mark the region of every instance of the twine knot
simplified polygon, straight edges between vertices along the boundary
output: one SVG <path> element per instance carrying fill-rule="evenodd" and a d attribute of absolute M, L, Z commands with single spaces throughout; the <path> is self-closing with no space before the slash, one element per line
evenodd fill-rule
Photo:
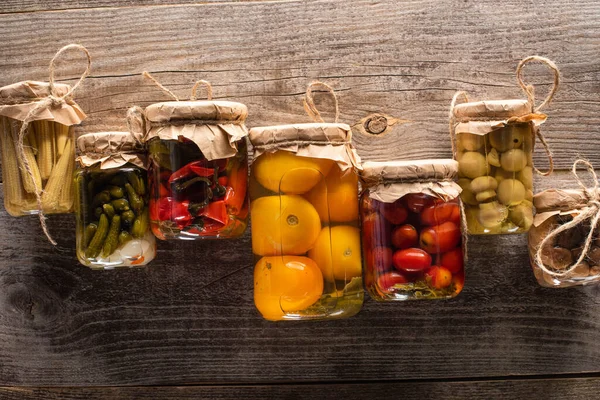
<path fill-rule="evenodd" d="M 312 118 L 314 122 L 318 122 L 323 123 L 325 122 L 320 113 L 314 104 L 313 91 L 315 87 L 320 86 L 324 87 L 331 95 L 333 97 L 335 112 L 335 117 L 334 122 L 337 123 L 339 119 L 339 109 L 338 100 L 334 90 L 331 86 L 323 82 L 319 81 L 313 81 L 308 85 L 303 103 L 305 111 L 307 112 L 308 116 Z"/>

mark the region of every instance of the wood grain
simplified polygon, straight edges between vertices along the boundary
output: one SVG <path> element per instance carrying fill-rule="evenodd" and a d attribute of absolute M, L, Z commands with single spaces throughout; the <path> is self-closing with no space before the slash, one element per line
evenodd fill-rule
<path fill-rule="evenodd" d="M 348 400 L 358 399 L 383 400 L 400 397 L 407 400 L 437 399 L 442 400 L 485 399 L 489 400 L 509 398 L 513 399 L 530 398 L 535 392 L 535 398 L 549 400 L 586 400 L 596 398 L 600 385 L 599 378 L 572 379 L 560 378 L 551 380 L 545 379 L 491 381 L 433 382 L 332 384 L 241 386 L 135 387 L 95 388 L 0 388 L 0 397 L 7 400 L 94 400 L 117 399 L 126 400 L 161 399 L 170 400 L 203 399 L 236 400 L 241 398 L 249 400 L 262 399 L 272 399 L 289 400 L 303 398 L 342 398 Z"/>
<path fill-rule="evenodd" d="M 454 300 L 384 304 L 366 300 L 362 313 L 348 320 L 316 323 L 272 323 L 262 320 L 254 308 L 252 298 L 252 265 L 249 233 L 242 240 L 189 243 L 160 243 L 159 257 L 146 269 L 105 272 L 91 271 L 79 265 L 74 256 L 73 217 L 52 215 L 49 221 L 53 235 L 60 240 L 57 250 L 42 240 L 36 217 L 13 219 L 2 210 L 0 217 L 3 267 L 0 271 L 0 384 L 6 386 L 28 386 L 169 385 L 203 383 L 266 383 L 298 380 L 307 382 L 441 378 L 574 373 L 596 371 L 600 361 L 600 341 L 599 288 L 592 287 L 558 290 L 538 287 L 529 268 L 525 236 L 473 237 L 470 242 L 465 291 Z M 552 179 L 541 182 L 551 187 Z"/>
<path fill-rule="evenodd" d="M 338 89 L 343 122 L 353 123 L 373 112 L 382 112 L 414 122 L 395 126 L 392 132 L 376 139 L 356 134 L 355 141 L 365 159 L 449 157 L 450 153 L 446 121 L 450 99 L 457 88 L 469 91 L 474 99 L 512 97 L 523 97 L 513 74 L 520 58 L 537 53 L 554 59 L 563 71 L 563 83 L 553 103 L 546 109 L 550 117 L 543 129 L 555 153 L 557 168 L 567 168 L 576 156 L 584 156 L 600 165 L 600 93 L 597 48 L 600 42 L 599 2 L 548 0 L 541 9 L 516 0 L 505 1 L 501 8 L 496 1 L 356 1 L 348 8 L 342 0 L 314 0 L 302 2 L 254 2 L 187 5 L 172 7 L 136 7 L 88 9 L 0 15 L 0 34 L 4 39 L 0 45 L 0 85 L 24 79 L 46 79 L 46 64 L 60 45 L 74 41 L 88 46 L 94 58 L 93 75 L 75 96 L 89 115 L 80 132 L 123 128 L 124 111 L 133 104 L 145 105 L 168 98 L 138 75 L 146 69 L 184 98 L 195 80 L 202 77 L 213 82 L 216 97 L 242 101 L 250 108 L 249 126 L 308 120 L 301 106 L 301 97 L 309 80 L 324 79 Z M 540 66 L 527 67 L 526 77 L 537 85 L 540 98 L 549 88 L 550 74 Z M 61 69 L 63 78 L 74 78 L 83 66 L 72 64 Z M 540 148 L 535 158 L 539 167 L 548 164 Z M 321 105 L 325 111 L 330 102 Z M 44 40 L 28 40 L 35 36 Z"/>

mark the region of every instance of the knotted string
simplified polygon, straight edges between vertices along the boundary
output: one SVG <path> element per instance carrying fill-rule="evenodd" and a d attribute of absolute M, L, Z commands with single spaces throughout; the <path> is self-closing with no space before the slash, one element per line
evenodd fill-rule
<path fill-rule="evenodd" d="M 582 263 L 591 247 L 594 239 L 595 231 L 598 225 L 600 218 L 600 195 L 598 178 L 591 163 L 585 160 L 575 160 L 572 168 L 572 172 L 577 182 L 588 200 L 588 204 L 580 210 L 578 215 L 569 222 L 561 225 L 546 236 L 539 245 L 535 257 L 536 263 L 542 271 L 552 276 L 559 277 L 568 275 Z M 554 239 L 561 233 L 577 226 L 586 220 L 590 220 L 590 229 L 585 241 L 581 254 L 574 264 L 571 265 L 562 271 L 558 271 L 547 268 L 542 259 L 542 257 L 547 245 L 554 243 Z M 582 181 L 579 176 L 576 168 L 579 163 L 584 164 L 592 176 L 594 183 L 593 189 L 588 189 Z"/>
<path fill-rule="evenodd" d="M 335 113 L 335 118 L 334 122 L 337 123 L 339 119 L 339 109 L 338 100 L 334 90 L 331 86 L 325 83 L 318 81 L 312 81 L 308 86 L 306 92 L 305 97 L 303 101 L 304 108 L 307 113 L 315 122 L 319 122 L 323 123 L 325 122 L 320 113 L 314 104 L 313 91 L 315 87 L 320 86 L 324 87 L 327 91 L 331 93 L 334 101 Z"/>
<path fill-rule="evenodd" d="M 538 113 L 547 105 L 551 102 L 560 84 L 560 72 L 555 63 L 547 58 L 539 56 L 529 56 L 520 61 L 517 67 L 516 74 L 518 83 L 525 93 L 531 108 L 531 113 Z M 554 78 L 552 87 L 549 93 L 542 103 L 536 107 L 535 104 L 535 91 L 533 85 L 526 85 L 523 79 L 523 68 L 526 63 L 538 61 L 539 62 L 547 66 L 553 72 Z M 534 170 L 539 174 L 543 176 L 548 176 L 554 171 L 554 163 L 552 153 L 546 140 L 540 129 L 534 126 L 535 134 L 539 139 L 547 155 L 549 163 L 549 171 L 543 172 L 534 166 Z"/>
<path fill-rule="evenodd" d="M 194 85 L 191 90 L 191 93 L 190 100 L 194 101 L 197 100 L 197 90 L 200 85 L 204 85 L 206 87 L 207 93 L 207 100 L 212 100 L 213 95 L 213 91 L 212 86 L 209 81 L 203 80 L 198 80 Z"/>
<path fill-rule="evenodd" d="M 457 91 L 454 95 L 451 102 L 449 113 L 449 131 L 451 143 L 452 154 L 454 159 L 456 159 L 457 153 L 456 136 L 454 126 L 455 122 L 454 113 L 454 109 L 457 103 L 460 96 L 464 96 L 464 101 L 465 103 L 469 102 L 468 94 L 464 91 Z"/>
<path fill-rule="evenodd" d="M 17 137 L 16 146 L 16 151 L 22 162 L 26 172 L 33 182 L 40 222 L 43 231 L 51 244 L 56 245 L 56 241 L 50 235 L 46 222 L 46 218 L 43 209 L 41 193 L 42 189 L 38 185 L 34 177 L 33 170 L 25 153 L 24 139 L 28 131 L 29 123 L 35 121 L 41 111 L 53 108 L 59 108 L 66 103 L 66 99 L 70 98 L 74 91 L 89 74 L 91 67 L 91 57 L 87 49 L 83 46 L 76 44 L 69 44 L 60 49 L 51 60 L 49 66 L 49 79 L 48 83 L 49 95 L 41 100 L 38 100 L 36 106 L 29 111 L 23 120 Z M 70 88 L 64 95 L 58 96 L 55 84 L 55 63 L 59 56 L 66 51 L 72 49 L 80 50 L 86 55 L 87 61 L 87 65 L 85 70 L 75 85 Z"/>

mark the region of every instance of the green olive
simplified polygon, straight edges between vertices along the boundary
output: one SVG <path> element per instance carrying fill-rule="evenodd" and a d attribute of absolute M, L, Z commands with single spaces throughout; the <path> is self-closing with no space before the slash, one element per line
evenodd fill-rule
<path fill-rule="evenodd" d="M 533 220 L 533 210 L 530 202 L 524 201 L 516 206 L 510 208 L 509 213 L 509 220 L 518 226 L 526 230 L 527 230 L 531 227 Z"/>
<path fill-rule="evenodd" d="M 496 197 L 496 191 L 494 190 L 486 190 L 482 192 L 481 192 L 476 195 L 476 200 L 481 203 L 488 201 Z"/>
<path fill-rule="evenodd" d="M 478 213 L 477 218 L 478 222 L 485 228 L 491 229 L 500 226 L 507 216 L 508 211 L 505 207 L 499 204 L 495 201 L 492 202 L 480 204 L 480 209 Z"/>
<path fill-rule="evenodd" d="M 459 161 L 459 171 L 461 175 L 471 179 L 488 174 L 489 168 L 485 158 L 483 155 L 477 152 L 465 152 L 462 157 Z"/>
<path fill-rule="evenodd" d="M 489 176 L 482 176 L 472 180 L 470 186 L 471 191 L 475 193 L 480 193 L 489 190 L 495 190 L 498 186 L 498 182 L 493 177 Z"/>
<path fill-rule="evenodd" d="M 484 144 L 485 140 L 484 136 L 478 135 L 473 134 L 465 132 L 466 133 L 460 133 L 458 136 L 459 141 L 459 145 L 464 149 L 470 151 L 475 151 L 480 149 Z"/>
<path fill-rule="evenodd" d="M 533 186 L 533 171 L 532 167 L 528 166 L 527 166 L 520 171 L 519 171 L 517 175 L 517 179 L 521 181 L 527 189 L 531 189 Z"/>
<path fill-rule="evenodd" d="M 490 152 L 487 155 L 487 162 L 491 165 L 495 166 L 496 167 L 501 167 L 500 158 L 498 151 L 494 148 L 492 148 Z"/>
<path fill-rule="evenodd" d="M 511 149 L 521 148 L 525 135 L 524 134 L 530 130 L 527 124 L 520 124 L 518 125 L 512 125 L 490 132 L 489 136 L 491 145 L 500 152 L 504 152 Z"/>
<path fill-rule="evenodd" d="M 502 153 L 500 161 L 502 168 L 507 171 L 512 172 L 517 172 L 523 170 L 527 165 L 527 158 L 525 152 L 519 149 L 512 149 Z"/>
<path fill-rule="evenodd" d="M 478 205 L 478 203 L 475 197 L 475 195 L 470 189 L 471 179 L 462 178 L 457 180 L 457 182 L 459 186 L 463 189 L 460 196 L 463 202 L 469 205 Z"/>
<path fill-rule="evenodd" d="M 499 183 L 497 194 L 498 199 L 502 204 L 510 206 L 511 205 L 516 205 L 520 203 L 525 199 L 526 191 L 524 185 L 519 181 L 515 179 L 506 179 Z"/>

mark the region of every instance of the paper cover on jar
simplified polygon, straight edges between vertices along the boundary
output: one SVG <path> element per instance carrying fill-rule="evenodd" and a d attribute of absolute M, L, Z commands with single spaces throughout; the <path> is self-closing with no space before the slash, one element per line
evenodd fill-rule
<path fill-rule="evenodd" d="M 155 137 L 165 140 L 177 140 L 181 137 L 191 140 L 198 146 L 208 161 L 231 157 L 237 153 L 237 142 L 248 135 L 248 131 L 244 123 L 248 114 L 247 107 L 243 104 L 235 102 L 202 100 L 204 101 L 174 101 L 152 104 L 145 109 L 145 115 L 147 126 L 146 142 Z"/>
<path fill-rule="evenodd" d="M 548 189 L 533 196 L 533 203 L 537 212 L 534 218 L 533 225 L 537 227 L 553 216 L 558 215 L 575 215 L 580 213 L 582 209 L 588 207 L 590 200 L 583 190 L 573 189 Z M 589 190 L 593 192 L 593 189 L 587 189 Z"/>
<path fill-rule="evenodd" d="M 454 181 L 458 172 L 458 162 L 450 159 L 433 159 L 431 160 L 372 162 L 364 162 L 361 174 L 362 179 L 369 188 L 369 197 L 373 199 L 387 203 L 391 203 L 408 194 L 415 193 L 423 193 L 447 201 L 457 198 L 463 189 Z"/>
<path fill-rule="evenodd" d="M 27 81 L 23 81 L 9 85 L 0 88 L 0 116 L 8 117 L 19 121 L 23 121 L 27 118 L 29 113 L 37 106 L 39 102 L 50 95 L 50 90 L 48 82 Z M 53 121 L 68 126 L 79 124 L 86 116 L 71 96 L 63 98 L 65 101 L 56 106 L 43 107 L 34 115 L 29 117 L 32 121 L 41 120 Z M 71 87 L 65 84 L 54 84 L 55 97 L 61 97 L 68 93 Z"/>
<path fill-rule="evenodd" d="M 254 154 L 255 158 L 264 153 L 270 153 L 280 150 L 288 151 L 302 157 L 308 157 L 324 159 L 330 159 L 336 162 L 342 171 L 352 168 L 361 169 L 360 159 L 351 142 L 352 137 L 350 125 L 340 123 L 302 123 L 300 124 L 280 125 L 254 128 L 250 129 L 249 138 L 254 148 Z"/>
<path fill-rule="evenodd" d="M 468 133 L 479 135 L 484 135 L 494 130 L 502 128 L 507 125 L 511 124 L 532 122 L 534 126 L 538 126 L 545 122 L 548 117 L 544 114 L 532 112 L 531 105 L 528 100 L 520 99 L 509 99 L 507 100 L 493 100 L 463 103 L 456 105 L 453 109 L 455 134 Z"/>
<path fill-rule="evenodd" d="M 77 146 L 81 155 L 76 160 L 84 167 L 89 167 L 100 162 L 100 168 L 104 169 L 117 168 L 129 163 L 137 166 L 146 169 L 146 157 L 143 151 L 142 145 L 128 132 L 100 132 L 96 133 L 91 133 L 80 136 L 77 140 Z"/>

